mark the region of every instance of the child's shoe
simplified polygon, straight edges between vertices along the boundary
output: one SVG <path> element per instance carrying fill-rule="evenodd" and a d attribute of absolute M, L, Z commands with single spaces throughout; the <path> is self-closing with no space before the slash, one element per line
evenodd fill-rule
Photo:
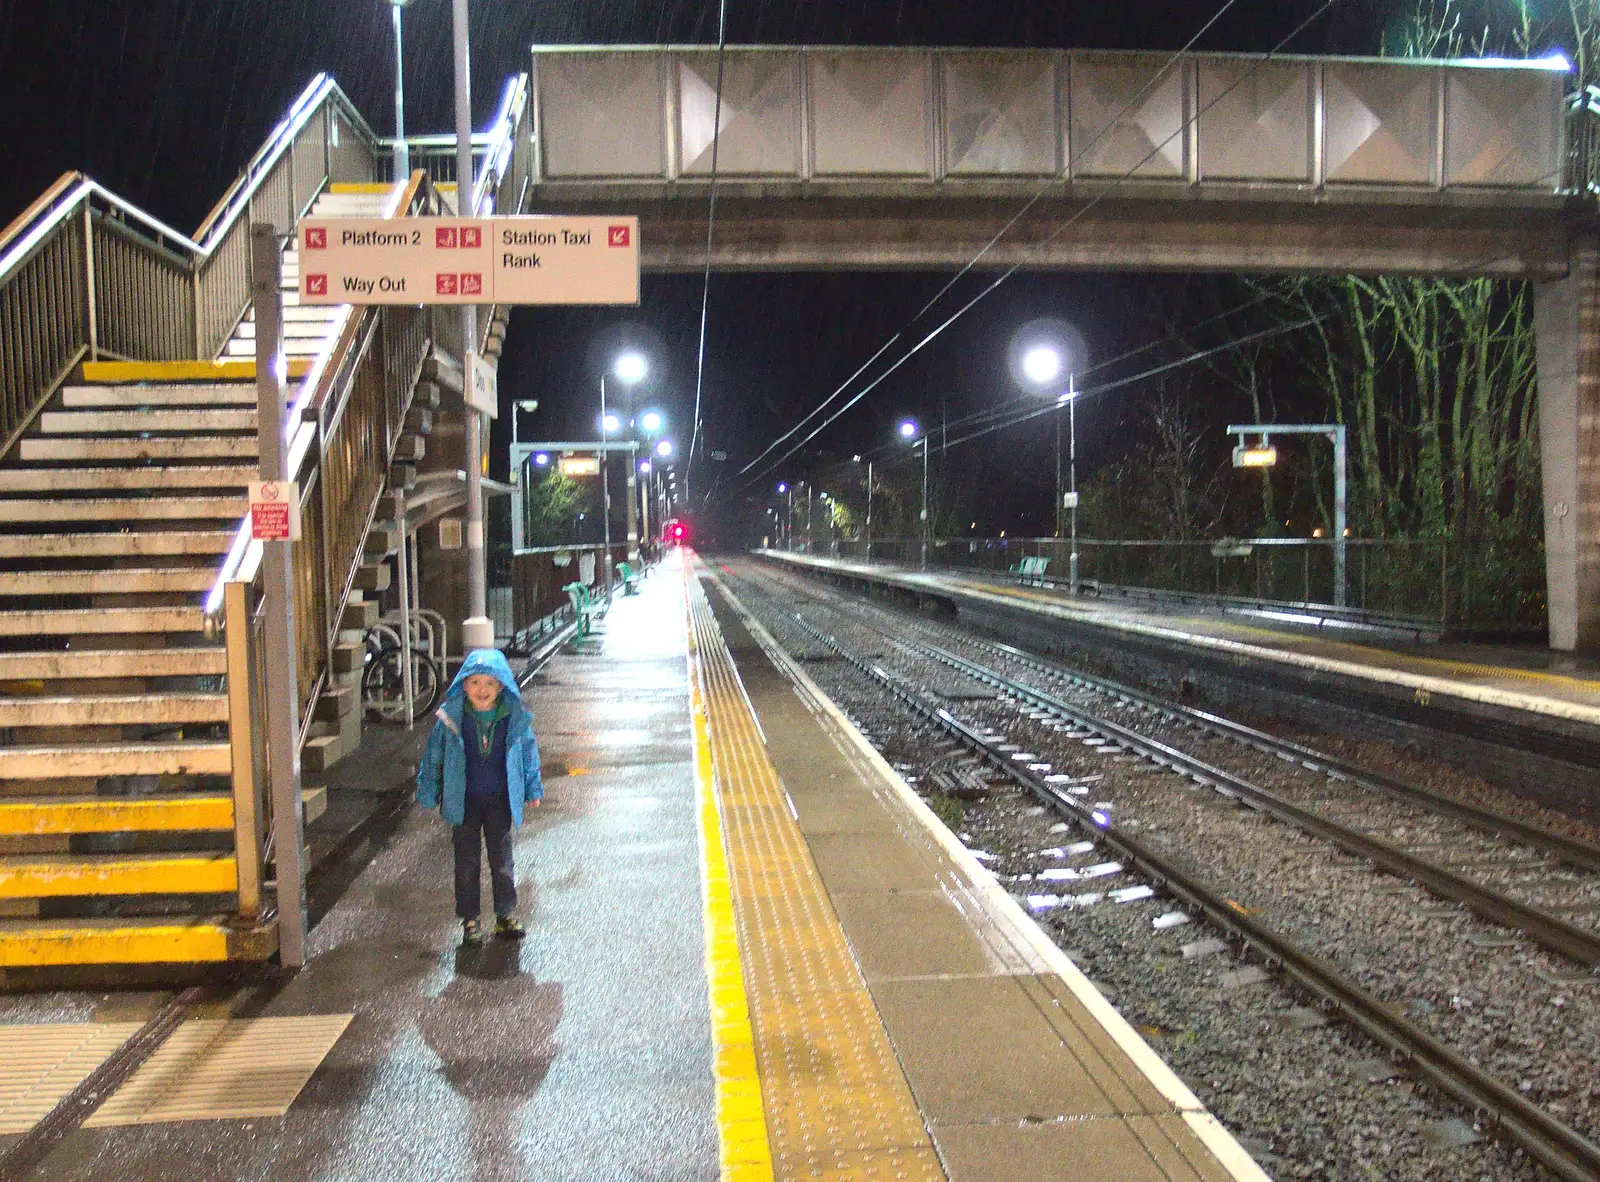
<path fill-rule="evenodd" d="M 476 947 L 483 943 L 484 937 L 481 925 L 478 920 L 464 920 L 462 927 L 462 946 L 467 947 Z"/>
<path fill-rule="evenodd" d="M 499 938 L 517 940 L 523 939 L 526 935 L 526 928 L 512 916 L 501 916 L 497 918 L 495 935 Z"/>

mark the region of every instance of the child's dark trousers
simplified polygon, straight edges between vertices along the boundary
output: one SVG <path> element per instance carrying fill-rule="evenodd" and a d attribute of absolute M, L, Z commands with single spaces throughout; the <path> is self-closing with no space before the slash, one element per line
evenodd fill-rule
<path fill-rule="evenodd" d="M 456 913 L 461 920 L 476 920 L 480 914 L 480 849 L 487 845 L 495 915 L 510 916 L 516 908 L 517 896 L 513 858 L 513 824 L 508 797 L 503 793 L 482 797 L 469 793 L 466 799 L 464 823 L 451 829 L 454 853 Z"/>

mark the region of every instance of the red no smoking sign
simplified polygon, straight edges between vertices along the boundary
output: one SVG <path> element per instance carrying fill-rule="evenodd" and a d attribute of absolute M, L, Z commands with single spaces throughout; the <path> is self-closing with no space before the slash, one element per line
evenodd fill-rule
<path fill-rule="evenodd" d="M 249 483 L 249 506 L 252 538 L 261 541 L 287 541 L 298 540 L 300 532 L 298 485 L 294 482 L 263 481 Z"/>

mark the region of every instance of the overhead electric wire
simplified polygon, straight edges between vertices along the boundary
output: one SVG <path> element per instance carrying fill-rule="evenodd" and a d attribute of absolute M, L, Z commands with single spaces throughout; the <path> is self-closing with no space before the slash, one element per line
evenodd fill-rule
<path fill-rule="evenodd" d="M 709 289 L 711 275 L 716 206 L 725 56 L 727 0 L 720 0 L 717 54 L 717 74 L 715 92 L 706 242 L 697 361 L 696 385 L 691 438 L 684 469 L 683 494 L 686 505 L 690 496 L 690 480 L 701 429 L 701 416 L 708 317 Z"/>
<path fill-rule="evenodd" d="M 1084 156 L 1162 79 L 1237 0 L 1226 0 L 1222 5 L 1181 48 L 1173 53 L 1162 67 L 1116 113 L 1087 143 L 1078 148 L 1068 159 L 1066 171 L 1070 173 L 1072 164 Z M 1048 193 L 1058 185 L 1060 178 L 1054 175 L 1039 185 L 1031 197 L 949 281 L 911 317 L 908 328 L 922 319 L 956 283 L 963 277 Z M 865 363 L 832 393 L 740 470 L 737 475 L 741 476 L 773 450 L 804 427 L 809 420 L 826 409 L 860 374 L 905 334 L 904 330 L 896 333 Z"/>
<path fill-rule="evenodd" d="M 1124 182 L 1132 178 L 1139 169 L 1185 131 L 1204 114 L 1276 56 L 1287 43 L 1341 0 L 1326 0 L 1316 10 L 1256 61 L 1235 80 L 1183 121 L 1179 128 L 1158 144 L 1130 168 L 1112 180 L 1105 190 L 1097 194 L 1032 249 L 1037 250 L 1049 245 Z M 887 369 L 781 456 L 744 482 L 745 486 L 767 475 L 858 402 L 1024 266 L 1022 261 L 1013 264 L 921 339 Z"/>

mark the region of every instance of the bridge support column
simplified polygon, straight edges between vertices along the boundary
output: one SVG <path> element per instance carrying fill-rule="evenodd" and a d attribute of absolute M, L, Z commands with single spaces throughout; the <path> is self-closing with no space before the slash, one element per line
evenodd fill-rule
<path fill-rule="evenodd" d="M 1564 279 L 1534 284 L 1534 295 L 1550 647 L 1561 650 L 1600 648 L 1600 239 L 1580 238 L 1572 246 L 1570 274 Z"/>

